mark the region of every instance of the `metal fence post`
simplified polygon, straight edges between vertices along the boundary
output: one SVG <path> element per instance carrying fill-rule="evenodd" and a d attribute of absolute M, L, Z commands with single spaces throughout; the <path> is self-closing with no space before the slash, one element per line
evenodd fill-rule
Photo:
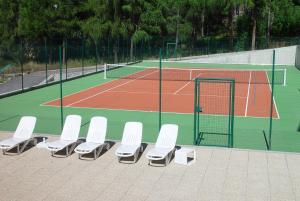
<path fill-rule="evenodd" d="M 61 128 L 63 128 L 64 119 L 63 118 L 63 93 L 62 78 L 62 48 L 60 45 L 59 50 L 59 58 L 60 74 L 60 103 L 61 115 L 60 113 L 61 117 Z"/>
<path fill-rule="evenodd" d="M 159 62 L 159 131 L 161 127 L 161 122 L 162 116 L 161 118 L 162 112 L 162 50 L 160 47 L 159 54 L 160 59 Z"/>
<path fill-rule="evenodd" d="M 274 102 L 273 104 L 274 90 L 274 80 L 275 64 L 275 50 L 273 50 L 272 65 L 272 73 L 271 90 L 271 95 L 270 99 L 271 103 L 270 110 L 270 114 L 269 131 L 269 148 L 271 151 L 271 147 L 272 141 L 271 143 L 272 138 L 272 134 L 273 120 L 273 108 Z"/>

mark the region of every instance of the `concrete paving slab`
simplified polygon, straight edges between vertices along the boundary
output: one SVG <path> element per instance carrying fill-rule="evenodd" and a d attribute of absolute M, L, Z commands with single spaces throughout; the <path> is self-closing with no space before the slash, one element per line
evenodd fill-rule
<path fill-rule="evenodd" d="M 287 201 L 300 199 L 300 154 L 294 153 L 273 152 L 209 147 L 195 147 L 197 156 L 196 163 L 190 166 L 175 164 L 174 160 L 166 167 L 150 167 L 144 154 L 154 146 L 150 143 L 136 164 L 122 164 L 118 162 L 114 153 L 119 143 L 116 143 L 113 147 L 101 155 L 98 159 L 89 161 L 79 160 L 77 155 L 73 154 L 66 158 L 53 158 L 48 151 L 34 147 L 17 156 L 10 156 L 0 155 L 0 201 L 17 201 L 21 200 L 35 201 L 46 200 L 44 201 L 65 200 L 80 201 L 84 200 L 91 201 L 99 200 L 120 201 L 141 200 L 145 201 L 168 200 L 202 201 L 236 200 L 255 201 L 276 200 Z M 0 140 L 9 137 L 11 133 L 0 132 Z M 50 136 L 48 140 L 53 140 L 58 138 Z"/>

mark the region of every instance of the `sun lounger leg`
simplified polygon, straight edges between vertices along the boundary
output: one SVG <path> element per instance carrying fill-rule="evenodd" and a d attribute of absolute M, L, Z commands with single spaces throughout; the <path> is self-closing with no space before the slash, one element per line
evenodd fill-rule
<path fill-rule="evenodd" d="M 67 156 L 71 155 L 77 144 L 76 142 L 72 144 L 70 148 L 69 150 L 68 148 L 67 154 L 68 152 Z"/>
<path fill-rule="evenodd" d="M 34 138 L 30 138 L 32 139 L 27 140 L 22 146 L 20 150 L 20 153 L 22 153 L 29 143 L 32 142 L 35 147 L 37 140 Z"/>
<path fill-rule="evenodd" d="M 140 150 L 137 150 L 134 155 L 133 158 L 134 156 L 134 161 L 132 162 L 136 163 L 138 157 L 139 151 Z"/>
<path fill-rule="evenodd" d="M 143 152 L 143 146 L 141 144 L 140 151 L 141 152 Z"/>
<path fill-rule="evenodd" d="M 18 143 L 17 148 L 17 152 L 19 155 L 20 151 L 20 145 Z"/>

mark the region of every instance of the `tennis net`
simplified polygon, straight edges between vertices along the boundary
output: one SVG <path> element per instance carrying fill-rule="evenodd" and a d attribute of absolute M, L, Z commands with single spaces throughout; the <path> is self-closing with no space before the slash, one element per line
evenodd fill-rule
<path fill-rule="evenodd" d="M 171 68 L 162 68 L 161 79 L 167 81 L 191 81 L 197 78 L 214 78 L 231 79 L 235 79 L 236 83 L 249 83 L 266 84 L 270 84 L 272 73 L 272 69 L 230 69 L 208 68 Z M 157 67 L 149 67 L 132 65 L 106 64 L 104 72 L 104 77 L 107 78 L 132 79 L 156 80 L 160 80 L 160 69 Z M 276 69 L 274 72 L 274 84 L 282 85 L 286 85 L 286 69 Z"/>

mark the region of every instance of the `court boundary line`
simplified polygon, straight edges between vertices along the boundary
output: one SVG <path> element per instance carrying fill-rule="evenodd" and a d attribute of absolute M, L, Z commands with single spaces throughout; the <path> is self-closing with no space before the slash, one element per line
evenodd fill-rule
<path fill-rule="evenodd" d="M 280 116 L 277 106 L 274 95 L 272 98 L 274 103 L 276 112 L 278 116 L 278 119 L 280 119 Z M 265 71 L 266 76 L 269 84 L 268 84 L 270 91 L 270 95 L 272 95 L 272 88 L 271 87 L 269 78 L 267 72 Z M 273 119 L 273 115 L 272 113 L 272 117 Z"/>
<path fill-rule="evenodd" d="M 189 81 L 186 83 L 172 94 L 177 95 L 179 91 L 180 91 L 185 88 L 185 87 L 191 83 L 191 81 Z"/>
<path fill-rule="evenodd" d="M 192 78 L 193 76 L 192 75 L 193 69 L 190 69 L 190 81 L 186 81 L 188 82 L 184 85 L 173 94 L 177 95 L 178 93 L 178 92 L 185 88 L 185 87 L 193 81 L 201 74 L 204 74 L 200 72 L 199 73 L 198 72 L 196 76 L 193 80 Z"/>
<path fill-rule="evenodd" d="M 249 79 L 248 84 L 248 89 L 246 102 L 245 111 L 245 117 L 247 117 L 248 107 L 249 100 L 249 96 L 250 92 L 251 84 L 252 71 L 250 71 Z"/>

